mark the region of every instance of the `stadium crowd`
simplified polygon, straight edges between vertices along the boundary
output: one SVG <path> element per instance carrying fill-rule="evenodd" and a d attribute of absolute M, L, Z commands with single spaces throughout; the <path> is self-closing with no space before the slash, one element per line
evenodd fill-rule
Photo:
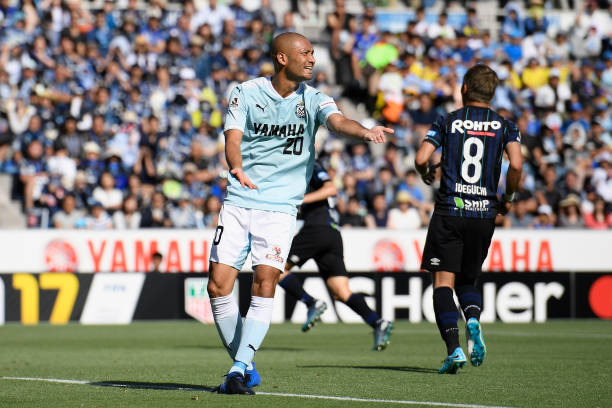
<path fill-rule="evenodd" d="M 0 0 L 0 172 L 14 176 L 12 197 L 21 201 L 29 227 L 86 228 L 96 229 L 158 227 L 213 228 L 225 193 L 227 172 L 223 151 L 222 123 L 229 92 L 236 83 L 274 72 L 267 53 L 274 34 L 300 30 L 300 24 L 314 17 L 319 1 L 294 2 L 295 10 L 278 17 L 267 0 L 251 13 L 238 0 L 228 1 L 229 6 L 213 0 L 199 9 L 193 0 L 185 0 L 180 8 L 172 8 L 163 0 L 151 0 L 145 7 L 137 0 L 128 0 L 126 8 L 107 0 L 100 10 L 84 8 L 79 0 Z M 344 108 L 361 108 L 367 117 L 363 124 L 381 123 L 394 127 L 395 134 L 384 148 L 346 142 L 322 129 L 317 139 L 318 154 L 340 191 L 337 202 L 342 226 L 407 229 L 424 227 L 433 206 L 434 189 L 424 185 L 413 168 L 414 154 L 433 120 L 461 106 L 460 87 L 463 73 L 472 65 L 482 61 L 495 69 L 501 82 L 491 107 L 516 122 L 521 130 L 525 165 L 514 211 L 502 222 L 508 228 L 576 228 L 609 229 L 612 225 L 612 9 L 588 0 L 568 27 L 553 26 L 542 1 L 531 0 L 526 6 L 507 1 L 498 33 L 481 30 L 476 9 L 466 9 L 464 23 L 451 25 L 445 12 L 432 21 L 428 9 L 420 8 L 402 33 L 391 33 L 378 26 L 375 7 L 367 3 L 361 16 L 347 13 L 343 0 L 336 0 L 334 10 L 327 15 L 321 46 L 328 49 L 332 75 L 320 69 L 311 84 L 335 97 Z"/>

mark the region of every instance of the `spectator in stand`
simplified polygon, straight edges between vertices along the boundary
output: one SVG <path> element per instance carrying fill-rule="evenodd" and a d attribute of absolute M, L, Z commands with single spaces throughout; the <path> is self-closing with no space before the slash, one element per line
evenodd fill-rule
<path fill-rule="evenodd" d="M 349 197 L 345 212 L 341 214 L 340 223 L 342 227 L 366 227 L 365 216 L 366 210 L 362 207 L 358 198 L 354 196 Z"/>
<path fill-rule="evenodd" d="M 456 38 L 456 34 L 455 30 L 447 21 L 447 14 L 442 12 L 439 16 L 437 23 L 429 24 L 427 31 L 427 36 L 432 40 L 436 38 L 440 37 L 445 40 L 453 40 Z"/>
<path fill-rule="evenodd" d="M 100 185 L 93 190 L 93 199 L 98 203 L 106 210 L 112 212 L 121 208 L 123 201 L 123 199 L 121 191 L 115 187 L 115 179 L 111 172 L 105 170 L 100 177 Z"/>
<path fill-rule="evenodd" d="M 592 181 L 591 181 L 598 195 L 601 196 L 606 203 L 612 203 L 612 154 L 608 151 L 604 151 L 596 158 L 600 166 L 593 171 Z"/>
<path fill-rule="evenodd" d="M 387 227 L 389 215 L 388 212 L 388 208 L 386 200 L 384 194 L 375 194 L 372 200 L 372 209 L 365 218 L 365 223 L 367 228 Z"/>
<path fill-rule="evenodd" d="M 205 200 L 203 208 L 204 208 L 202 220 L 202 224 L 204 228 L 216 228 L 218 221 L 218 216 L 221 209 L 221 202 L 218 197 L 214 195 L 210 195 Z"/>
<path fill-rule="evenodd" d="M 534 218 L 528 211 L 527 200 L 519 199 L 514 203 L 512 211 L 504 218 L 504 222 L 503 226 L 506 228 L 530 228 L 533 226 Z"/>
<path fill-rule="evenodd" d="M 610 229 L 612 226 L 612 215 L 606 208 L 606 204 L 604 200 L 599 196 L 597 196 L 594 202 L 593 211 L 585 214 L 584 218 L 584 222 L 585 226 L 589 229 L 601 230 Z"/>
<path fill-rule="evenodd" d="M 160 192 L 155 192 L 152 197 L 151 203 L 149 206 L 145 207 L 142 213 L 141 228 L 154 228 L 169 227 L 172 225 L 168 213 L 165 196 Z"/>
<path fill-rule="evenodd" d="M 584 220 L 581 214 L 580 205 L 580 199 L 578 195 L 574 194 L 570 194 L 559 203 L 560 211 L 558 219 L 558 227 L 563 228 L 567 228 L 578 229 L 585 228 Z"/>
<path fill-rule="evenodd" d="M 139 207 L 137 197 L 129 194 L 123 201 L 121 210 L 115 211 L 112 217 L 113 225 L 115 229 L 136 229 L 140 228 L 142 215 L 138 209 Z"/>
<path fill-rule="evenodd" d="M 52 223 L 54 228 L 73 229 L 83 225 L 85 214 L 82 210 L 76 208 L 76 201 L 74 195 L 68 193 L 63 199 L 61 205 L 61 210 L 55 213 L 52 218 Z"/>
<path fill-rule="evenodd" d="M 38 199 L 47 180 L 47 166 L 43 157 L 43 146 L 40 140 L 34 139 L 27 145 L 26 156 L 19 165 L 19 179 L 23 185 L 24 207 L 26 211 L 31 210 L 34 206 L 34 201 Z"/>
<path fill-rule="evenodd" d="M 424 200 L 424 196 L 422 192 L 421 187 L 418 186 L 420 178 L 417 172 L 414 168 L 412 168 L 405 172 L 404 181 L 398 186 L 398 191 L 403 191 L 407 192 L 414 201 L 420 205 Z"/>
<path fill-rule="evenodd" d="M 98 230 L 103 230 L 112 229 L 113 226 L 111 218 L 105 210 L 101 203 L 94 201 L 90 207 L 90 215 L 86 217 L 85 222 L 85 228 L 89 229 Z"/>
<path fill-rule="evenodd" d="M 538 207 L 537 214 L 534 220 L 532 225 L 534 229 L 550 229 L 554 228 L 555 222 L 555 217 L 553 213 L 553 210 L 551 206 L 547 204 L 543 204 Z"/>
<path fill-rule="evenodd" d="M 399 191 L 397 194 L 395 199 L 397 207 L 390 209 L 387 222 L 387 228 L 399 230 L 404 230 L 417 229 L 426 223 L 416 206 L 417 204 L 407 191 Z"/>

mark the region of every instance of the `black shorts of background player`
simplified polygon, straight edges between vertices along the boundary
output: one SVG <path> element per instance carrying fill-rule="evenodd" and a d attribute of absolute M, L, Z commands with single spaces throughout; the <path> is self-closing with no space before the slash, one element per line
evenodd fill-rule
<path fill-rule="evenodd" d="M 320 163 L 316 162 L 300 211 L 300 217 L 305 221 L 302 228 L 293 240 L 284 272 L 280 278 L 279 285 L 284 288 L 286 292 L 306 304 L 308 308 L 307 320 L 302 327 L 302 331 L 307 331 L 315 325 L 328 307 L 325 302 L 314 298 L 305 291 L 299 278 L 289 271 L 295 266 L 301 266 L 310 259 L 314 260 L 321 275 L 325 280 L 328 287 L 334 298 L 344 303 L 362 317 L 364 321 L 374 329 L 374 350 L 383 350 L 388 345 L 393 323 L 383 319 L 367 305 L 363 294 L 352 292 L 349 287 L 349 280 L 343 258 L 343 244 L 341 235 L 336 224 L 338 217 L 335 207 L 334 197 L 338 191 Z"/>
<path fill-rule="evenodd" d="M 453 290 L 457 294 L 466 322 L 466 331 L 469 358 L 474 367 L 483 363 L 486 352 L 479 320 L 482 306 L 482 297 L 475 285 L 482 268 L 482 264 L 487 254 L 495 226 L 495 218 L 508 212 L 520 179 L 522 162 L 519 131 L 515 124 L 490 109 L 489 103 L 494 94 L 498 81 L 496 73 L 486 65 L 478 64 L 469 69 L 465 75 L 461 89 L 464 107 L 441 118 L 432 125 L 416 155 L 415 164 L 424 181 L 430 185 L 435 175 L 437 166 L 428 165 L 431 156 L 437 149 L 441 148 L 440 174 L 440 187 L 436 194 L 435 207 L 427 235 L 421 268 L 431 272 L 434 285 L 433 297 L 436 320 L 442 337 L 446 344 L 448 355 L 439 373 L 456 373 L 457 369 L 465 365 L 466 358 L 459 344 L 457 323 L 459 315 L 453 299 Z M 501 200 L 497 197 L 497 189 L 504 152 L 510 161 L 506 179 L 506 189 Z"/>

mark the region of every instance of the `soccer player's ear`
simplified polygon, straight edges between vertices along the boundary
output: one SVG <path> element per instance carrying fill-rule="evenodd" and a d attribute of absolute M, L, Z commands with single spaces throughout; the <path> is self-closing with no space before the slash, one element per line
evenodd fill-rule
<path fill-rule="evenodd" d="M 286 54 L 282 52 L 279 52 L 276 57 L 279 63 L 284 66 L 288 64 L 287 63 L 288 59 Z"/>

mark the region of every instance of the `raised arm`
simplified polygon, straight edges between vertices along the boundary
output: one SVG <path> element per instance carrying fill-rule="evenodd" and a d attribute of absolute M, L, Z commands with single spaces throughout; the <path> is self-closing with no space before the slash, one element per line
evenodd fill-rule
<path fill-rule="evenodd" d="M 381 126 L 376 126 L 371 129 L 367 129 L 357 122 L 353 120 L 345 118 L 342 114 L 335 113 L 329 116 L 327 123 L 328 128 L 334 132 L 353 139 L 360 140 L 371 141 L 377 143 L 382 143 L 386 142 L 386 138 L 385 133 L 393 134 L 395 130 Z"/>

